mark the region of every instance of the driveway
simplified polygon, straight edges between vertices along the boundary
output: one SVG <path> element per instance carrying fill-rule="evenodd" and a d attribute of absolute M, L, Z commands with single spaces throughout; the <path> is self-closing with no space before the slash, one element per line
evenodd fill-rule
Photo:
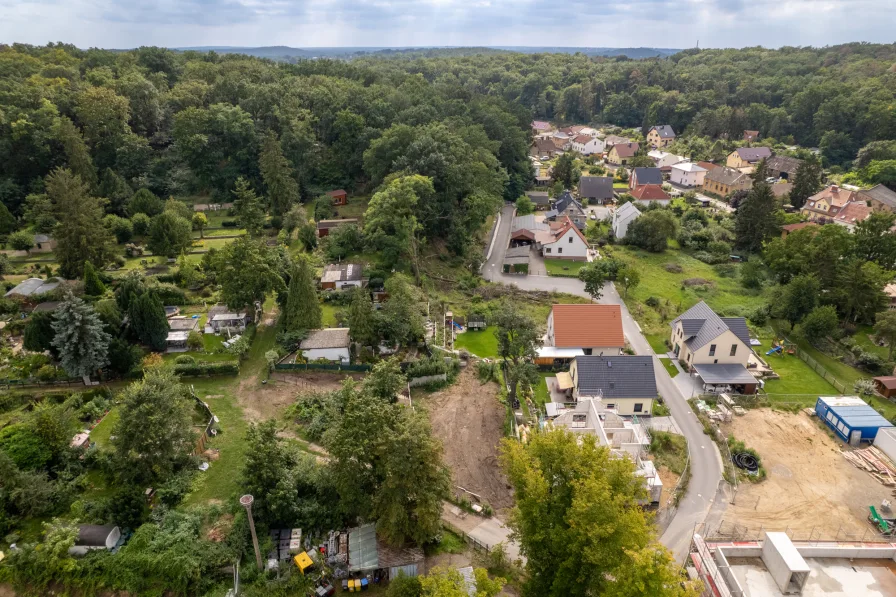
<path fill-rule="evenodd" d="M 702 427 L 686 401 L 690 394 L 685 395 L 656 357 L 654 356 L 655 375 L 659 394 L 663 396 L 677 427 L 687 439 L 690 464 L 692 473 L 687 492 L 680 500 L 677 512 L 661 536 L 662 543 L 672 551 L 679 564 L 685 561 L 695 525 L 704 521 L 716 497 L 722 477 L 722 461 L 716 445 L 703 431 Z M 509 243 L 510 225 L 514 207 L 508 204 L 502 211 L 501 223 L 496 229 L 492 254 L 483 267 L 482 274 L 485 279 L 497 283 L 512 284 L 523 290 L 557 291 L 585 297 L 589 296 L 584 290 L 584 283 L 574 278 L 529 275 L 524 277 L 504 275 L 501 271 L 503 248 Z M 599 303 L 621 305 L 624 335 L 637 355 L 655 354 L 612 283 L 607 283 Z"/>
<path fill-rule="evenodd" d="M 547 276 L 547 272 L 545 262 L 543 257 L 533 246 L 530 250 L 529 275 L 540 276 Z"/>

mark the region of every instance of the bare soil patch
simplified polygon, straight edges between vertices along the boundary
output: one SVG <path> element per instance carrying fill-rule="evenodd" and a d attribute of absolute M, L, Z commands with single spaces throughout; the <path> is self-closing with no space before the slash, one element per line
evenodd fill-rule
<path fill-rule="evenodd" d="M 356 374 L 313 372 L 299 374 L 283 373 L 273 373 L 264 385 L 257 376 L 241 377 L 236 393 L 239 403 L 249 421 L 260 421 L 279 417 L 287 407 L 293 403 L 298 395 L 307 392 L 325 392 L 338 389 L 347 377 L 361 379 L 364 375 Z"/>
<path fill-rule="evenodd" d="M 840 453 L 848 447 L 832 437 L 816 419 L 803 412 L 792 414 L 765 409 L 749 410 L 746 415 L 734 418 L 723 430 L 757 451 L 767 472 L 767 479 L 757 484 L 744 483 L 739 485 L 735 505 L 728 505 L 724 520 L 748 527 L 751 531 L 766 530 L 791 530 L 797 539 L 860 539 L 863 534 L 873 530 L 867 521 L 868 506 L 877 505 L 890 496 L 890 490 L 848 462 Z"/>
<path fill-rule="evenodd" d="M 707 286 L 714 287 L 715 285 L 714 281 L 702 278 L 697 277 L 695 278 L 690 278 L 683 280 L 682 284 L 689 287 L 694 286 Z"/>
<path fill-rule="evenodd" d="M 503 436 L 503 426 L 506 410 L 497 398 L 498 386 L 492 382 L 481 385 L 471 366 L 462 370 L 455 384 L 424 399 L 434 433 L 444 444 L 444 458 L 452 473 L 452 484 L 477 494 L 496 510 L 512 507 L 513 502 L 512 492 L 498 462 L 499 444 Z M 459 496 L 464 493 L 455 487 L 453 492 Z"/>
<path fill-rule="evenodd" d="M 664 466 L 657 467 L 657 472 L 663 484 L 663 493 L 659 507 L 660 511 L 669 508 L 672 504 L 674 497 L 674 490 L 677 486 L 681 476 L 673 472 Z"/>

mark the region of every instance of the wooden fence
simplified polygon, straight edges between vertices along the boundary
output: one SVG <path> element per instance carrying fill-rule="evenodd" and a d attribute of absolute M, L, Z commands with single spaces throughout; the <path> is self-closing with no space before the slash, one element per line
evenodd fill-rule
<path fill-rule="evenodd" d="M 453 533 L 459 536 L 475 550 L 480 552 L 489 553 L 492 547 L 471 536 L 446 520 L 442 520 L 442 526 Z"/>

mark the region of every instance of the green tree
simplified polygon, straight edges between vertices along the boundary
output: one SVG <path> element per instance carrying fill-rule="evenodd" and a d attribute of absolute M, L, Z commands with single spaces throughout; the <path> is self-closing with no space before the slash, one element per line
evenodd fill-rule
<path fill-rule="evenodd" d="M 512 400 L 516 399 L 518 387 L 521 383 L 532 384 L 537 376 L 537 371 L 532 362 L 535 358 L 537 349 L 541 344 L 541 334 L 534 320 L 520 310 L 515 302 L 504 300 L 494 319 L 495 328 L 494 333 L 498 342 L 498 353 L 504 361 L 508 372 L 507 379 L 510 389 L 508 397 Z"/>
<path fill-rule="evenodd" d="M 855 243 L 855 255 L 859 260 L 871 261 L 883 268 L 889 270 L 896 269 L 896 235 L 891 231 L 896 223 L 896 215 L 886 212 L 873 212 L 864 220 L 857 224 L 854 231 Z"/>
<path fill-rule="evenodd" d="M 888 361 L 893 360 L 893 353 L 896 346 L 896 311 L 888 310 L 876 314 L 876 318 L 874 330 L 877 337 L 886 341 L 888 348 Z"/>
<path fill-rule="evenodd" d="M 23 220 L 32 226 L 35 232 L 48 234 L 52 232 L 57 222 L 53 212 L 53 206 L 49 196 L 44 193 L 33 193 L 26 196 L 23 216 Z M 15 228 L 16 220 L 10 213 L 11 220 L 5 220 L 6 233 L 11 232 Z"/>
<path fill-rule="evenodd" d="M 752 175 L 754 180 L 752 188 L 747 196 L 738 207 L 735 216 L 735 243 L 737 248 L 753 253 L 759 253 L 762 249 L 765 242 L 772 239 L 780 234 L 776 213 L 778 209 L 777 201 L 769 184 L 765 182 L 767 172 L 764 159 Z"/>
<path fill-rule="evenodd" d="M 600 262 L 593 262 L 579 269 L 578 277 L 584 284 L 584 288 L 594 302 L 599 300 L 602 295 L 604 285 L 608 280 L 606 271 Z"/>
<path fill-rule="evenodd" d="M 112 337 L 103 328 L 103 323 L 93 308 L 80 299 L 69 293 L 55 311 L 52 327 L 55 333 L 52 344 L 58 352 L 63 369 L 72 377 L 88 377 L 108 363 L 108 347 Z"/>
<path fill-rule="evenodd" d="M 10 233 L 16 228 L 16 219 L 9 210 L 5 204 L 0 203 L 0 233 L 5 235 Z"/>
<path fill-rule="evenodd" d="M 817 306 L 820 287 L 818 280 L 811 276 L 801 275 L 792 279 L 790 283 L 781 288 L 781 292 L 771 304 L 773 312 L 790 323 L 791 328 L 798 323 Z"/>
<path fill-rule="evenodd" d="M 19 251 L 25 251 L 30 254 L 30 250 L 34 245 L 34 237 L 35 235 L 27 230 L 20 230 L 13 233 L 8 236 L 7 241 L 8 245 L 14 250 Z"/>
<path fill-rule="evenodd" d="M 134 230 L 134 226 L 131 220 L 112 214 L 108 214 L 103 219 L 103 224 L 115 237 L 116 241 L 120 244 L 128 243 L 133 236 Z"/>
<path fill-rule="evenodd" d="M 502 462 L 515 492 L 516 502 L 508 523 L 518 536 L 527 571 L 522 594 L 526 596 L 648 595 L 660 597 L 697 597 L 699 587 L 689 581 L 681 581 L 671 557 L 656 540 L 654 527 L 639 505 L 645 494 L 643 479 L 636 475 L 630 459 L 613 457 L 607 448 L 598 445 L 594 436 L 558 430 L 534 435 L 528 445 L 505 441 L 502 450 Z M 639 564 L 651 563 L 649 574 L 639 570 Z"/>
<path fill-rule="evenodd" d="M 281 317 L 281 328 L 292 331 L 320 329 L 322 322 L 322 314 L 317 294 L 316 286 L 311 264 L 306 256 L 299 254 L 296 258 L 292 269 L 286 306 Z"/>
<path fill-rule="evenodd" d="M 195 212 L 191 207 L 184 202 L 176 199 L 173 197 L 169 197 L 169 199 L 165 201 L 163 211 L 169 211 L 188 221 L 192 221 L 193 216 Z"/>
<path fill-rule="evenodd" d="M 101 296 L 106 292 L 106 288 L 98 274 L 92 263 L 88 261 L 84 265 L 84 292 L 89 296 Z"/>
<path fill-rule="evenodd" d="M 352 340 L 363 346 L 374 346 L 379 342 L 376 330 L 375 314 L 373 304 L 369 292 L 361 288 L 357 288 L 352 291 L 352 297 L 348 314 L 348 324 Z"/>
<path fill-rule="evenodd" d="M 128 215 L 126 207 L 127 203 L 133 195 L 134 192 L 125 180 L 111 168 L 106 168 L 102 175 L 99 186 L 98 193 L 100 196 L 106 198 L 109 202 L 110 211 L 118 215 L 123 216 Z"/>
<path fill-rule="evenodd" d="M 815 158 L 802 161 L 797 168 L 793 182 L 793 186 L 790 192 L 790 202 L 795 208 L 800 209 L 805 203 L 808 198 L 818 192 L 822 186 L 822 176 L 823 174 L 821 166 Z"/>
<path fill-rule="evenodd" d="M 616 273 L 616 282 L 622 286 L 624 290 L 624 298 L 627 298 L 627 293 L 630 288 L 635 288 L 640 284 L 641 278 L 639 270 L 632 266 L 625 266 Z"/>
<path fill-rule="evenodd" d="M 138 214 L 144 214 L 150 217 L 160 214 L 164 209 L 164 202 L 150 191 L 144 187 L 135 192 L 127 203 L 127 213 L 132 217 Z"/>
<path fill-rule="evenodd" d="M 893 280 L 894 272 L 884 269 L 874 262 L 864 262 L 854 258 L 841 266 L 837 271 L 835 286 L 832 291 L 833 299 L 845 321 L 857 322 L 861 321 L 869 323 L 874 320 L 874 315 L 886 308 L 887 298 L 883 291 L 884 287 Z"/>
<path fill-rule="evenodd" d="M 403 258 L 408 259 L 414 271 L 415 277 L 419 282 L 419 248 L 423 241 L 420 235 L 422 228 L 416 217 L 418 203 L 431 200 L 435 192 L 431 179 L 420 175 L 398 177 L 389 182 L 387 186 L 372 197 L 365 215 L 364 231 L 369 242 L 380 250 L 388 263 L 393 265 Z"/>
<path fill-rule="evenodd" d="M 744 288 L 751 289 L 760 289 L 765 279 L 765 270 L 761 261 L 756 258 L 752 258 L 741 264 L 739 272 L 741 284 Z"/>
<path fill-rule="evenodd" d="M 528 196 L 524 195 L 518 198 L 515 203 L 516 209 L 516 213 L 521 216 L 526 215 L 532 214 L 535 210 L 535 205 Z"/>
<path fill-rule="evenodd" d="M 574 154 L 570 152 L 565 152 L 555 162 L 552 175 L 554 180 L 561 183 L 565 189 L 572 189 L 578 182 L 582 172 L 576 162 Z"/>
<path fill-rule="evenodd" d="M 57 134 L 62 145 L 66 158 L 67 167 L 76 175 L 91 189 L 95 189 L 98 182 L 96 171 L 88 149 L 80 132 L 71 120 L 65 117 L 60 117 L 57 127 Z"/>
<path fill-rule="evenodd" d="M 677 223 L 671 212 L 664 210 L 649 210 L 630 224 L 627 231 L 625 242 L 652 252 L 661 252 L 666 250 L 668 239 L 676 237 Z"/>
<path fill-rule="evenodd" d="M 152 218 L 149 229 L 147 246 L 154 254 L 172 258 L 189 249 L 192 245 L 192 229 L 190 221 L 171 211 L 165 211 Z"/>
<path fill-rule="evenodd" d="M 254 312 L 255 302 L 263 303 L 268 292 L 282 289 L 284 285 L 280 273 L 276 255 L 259 240 L 244 236 L 228 244 L 218 252 L 216 263 L 216 276 L 221 286 L 221 300 L 232 309 L 248 309 Z"/>
<path fill-rule="evenodd" d="M 366 377 L 363 383 L 363 390 L 367 392 L 372 396 L 385 402 L 395 402 L 396 397 L 405 386 L 407 379 L 405 375 L 401 370 L 398 358 L 389 358 L 378 362 L 372 369 L 372 374 Z"/>
<path fill-rule="evenodd" d="M 406 346 L 420 339 L 424 335 L 423 300 L 419 291 L 407 277 L 401 274 L 394 274 L 385 282 L 385 289 L 389 297 L 379 314 L 379 326 L 382 337 L 391 345 L 399 345 Z"/>
<path fill-rule="evenodd" d="M 234 189 L 232 193 L 234 197 L 234 210 L 241 226 L 246 229 L 249 236 L 258 236 L 262 231 L 265 219 L 264 209 L 261 200 L 251 187 L 249 182 L 244 177 L 239 177 L 236 181 Z"/>
<path fill-rule="evenodd" d="M 304 225 L 308 224 L 308 217 L 305 208 L 299 204 L 293 204 L 283 218 L 283 228 L 290 234 Z"/>
<path fill-rule="evenodd" d="M 299 189 L 288 160 L 284 157 L 281 145 L 274 131 L 268 131 L 263 143 L 259 159 L 259 165 L 263 180 L 267 189 L 272 211 L 276 215 L 282 216 L 290 210 L 292 206 L 299 201 Z"/>
<path fill-rule="evenodd" d="M 208 224 L 208 219 L 206 215 L 202 212 L 195 212 L 191 219 L 192 229 L 200 231 L 200 238 L 204 238 L 204 230 Z"/>
<path fill-rule="evenodd" d="M 124 339 L 115 337 L 111 340 L 108 353 L 109 359 L 109 368 L 114 372 L 121 376 L 125 376 L 134 370 L 141 361 L 143 354 L 142 348 Z"/>
<path fill-rule="evenodd" d="M 111 248 L 114 244 L 111 234 L 103 225 L 103 200 L 89 195 L 87 185 L 77 176 L 65 169 L 55 169 L 46 179 L 47 194 L 52 201 L 54 214 L 59 223 L 55 229 L 54 236 L 57 241 L 56 258 L 59 263 L 60 275 L 66 278 L 80 278 L 83 274 L 83 266 L 86 261 L 102 266 L 106 264 L 111 254 Z"/>
<path fill-rule="evenodd" d="M 53 345 L 53 341 L 55 337 L 55 331 L 53 327 L 54 315 L 51 311 L 31 312 L 24 329 L 23 342 L 23 347 L 28 350 L 36 352 L 43 352 L 49 350 L 55 356 L 59 355 L 56 349 Z"/>
<path fill-rule="evenodd" d="M 139 341 L 149 346 L 154 350 L 161 351 L 166 348 L 169 326 L 164 307 L 158 297 L 150 292 L 144 292 L 129 303 L 128 311 L 131 328 Z"/>
<path fill-rule="evenodd" d="M 838 315 L 835 307 L 831 305 L 820 306 L 815 308 L 804 317 L 801 324 L 801 329 L 802 333 L 811 343 L 830 336 L 837 329 L 838 323 Z"/>
<path fill-rule="evenodd" d="M 191 424 L 190 412 L 192 407 L 185 388 L 170 368 L 158 367 L 146 371 L 142 380 L 130 384 L 122 393 L 120 415 L 113 432 L 115 439 L 113 443 L 118 474 L 122 479 L 139 484 L 151 483 L 169 478 L 178 470 L 188 463 L 194 437 Z"/>

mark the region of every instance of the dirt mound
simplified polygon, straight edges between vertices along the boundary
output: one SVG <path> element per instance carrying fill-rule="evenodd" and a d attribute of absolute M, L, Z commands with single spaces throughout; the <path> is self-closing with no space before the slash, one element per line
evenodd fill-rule
<path fill-rule="evenodd" d="M 666 263 L 663 267 L 667 272 L 674 273 L 682 273 L 683 269 L 681 265 L 676 263 Z"/>
<path fill-rule="evenodd" d="M 507 508 L 513 505 L 512 493 L 498 461 L 499 444 L 503 436 L 503 427 L 506 409 L 497 399 L 498 387 L 493 381 L 482 386 L 476 377 L 471 365 L 462 371 L 456 383 L 449 387 L 425 398 L 418 399 L 418 392 L 414 392 L 414 404 L 424 403 L 428 411 L 434 434 L 442 441 L 444 448 L 444 458 L 452 473 L 452 483 L 478 495 L 496 510 Z M 463 496 L 463 491 L 454 486 L 453 493 Z"/>
<path fill-rule="evenodd" d="M 714 287 L 715 283 L 711 280 L 706 279 L 697 277 L 699 278 L 690 278 L 683 280 L 682 284 L 687 287 L 700 286 L 705 286 Z"/>

